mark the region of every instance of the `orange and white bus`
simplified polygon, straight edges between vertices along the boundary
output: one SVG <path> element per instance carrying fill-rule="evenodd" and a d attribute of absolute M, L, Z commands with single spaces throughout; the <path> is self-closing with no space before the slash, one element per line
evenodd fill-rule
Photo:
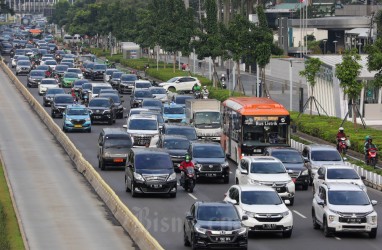
<path fill-rule="evenodd" d="M 269 98 L 247 97 L 232 97 L 223 102 L 223 132 L 221 138 L 221 144 L 226 154 L 235 162 L 239 162 L 242 155 L 249 155 L 262 154 L 265 147 L 274 146 L 290 146 L 290 115 L 287 109 L 282 105 Z"/>

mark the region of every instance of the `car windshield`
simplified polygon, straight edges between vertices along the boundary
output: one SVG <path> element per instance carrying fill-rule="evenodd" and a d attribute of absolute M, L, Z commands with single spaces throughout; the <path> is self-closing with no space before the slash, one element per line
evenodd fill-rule
<path fill-rule="evenodd" d="M 133 143 L 132 143 L 131 139 L 125 137 L 123 138 L 112 138 L 106 139 L 104 144 L 105 148 L 131 148 L 133 147 Z"/>
<path fill-rule="evenodd" d="M 142 107 L 147 106 L 151 106 L 162 107 L 162 102 L 160 101 L 154 100 L 155 99 L 151 100 L 144 100 L 142 104 Z"/>
<path fill-rule="evenodd" d="M 173 168 L 173 164 L 169 155 L 165 154 L 159 154 L 155 153 L 151 154 L 149 153 L 145 153 L 147 154 L 140 154 L 136 155 L 135 160 L 135 168 L 138 169 L 171 169 Z"/>
<path fill-rule="evenodd" d="M 180 104 L 182 105 L 186 103 L 184 102 L 188 99 L 193 99 L 193 97 L 189 96 L 179 97 L 179 96 L 175 98 L 175 102 L 176 104 Z"/>
<path fill-rule="evenodd" d="M 185 112 L 183 107 L 173 107 L 169 106 L 171 107 L 164 107 L 164 114 L 184 114 Z"/>
<path fill-rule="evenodd" d="M 87 89 L 85 90 L 90 90 L 92 86 L 92 84 L 90 83 L 85 83 L 82 85 L 82 89 L 84 90 Z"/>
<path fill-rule="evenodd" d="M 121 77 L 121 81 L 133 81 L 138 80 L 137 76 L 135 75 L 122 75 Z"/>
<path fill-rule="evenodd" d="M 330 204 L 335 205 L 343 205 L 347 206 L 360 205 L 369 205 L 370 203 L 366 193 L 363 191 L 342 191 L 334 190 L 330 191 L 329 189 L 328 195 L 328 199 Z"/>
<path fill-rule="evenodd" d="M 89 103 L 89 107 L 108 107 L 110 106 L 110 102 L 106 99 L 102 99 L 94 98 L 96 99 L 92 99 Z"/>
<path fill-rule="evenodd" d="M 112 74 L 112 78 L 120 78 L 123 73 L 121 72 L 113 72 Z"/>
<path fill-rule="evenodd" d="M 173 78 L 172 78 L 166 82 L 174 82 L 180 79 L 179 77 L 175 77 Z"/>
<path fill-rule="evenodd" d="M 67 72 L 66 74 L 65 72 L 64 78 L 78 78 L 78 74 L 76 73 L 71 72 Z"/>
<path fill-rule="evenodd" d="M 19 60 L 18 65 L 25 66 L 29 66 L 31 64 L 30 61 L 20 61 Z"/>
<path fill-rule="evenodd" d="M 166 90 L 163 88 L 153 88 L 155 89 L 150 89 L 151 93 L 154 94 L 167 94 Z"/>
<path fill-rule="evenodd" d="M 73 82 L 73 86 L 77 87 L 81 87 L 84 83 L 80 81 L 78 82 Z"/>
<path fill-rule="evenodd" d="M 50 60 L 49 60 L 45 62 L 47 66 L 48 65 L 56 65 L 57 64 L 56 61 Z"/>
<path fill-rule="evenodd" d="M 36 70 L 42 70 L 47 71 L 49 68 L 49 66 L 45 65 L 41 65 L 37 67 Z"/>
<path fill-rule="evenodd" d="M 241 192 L 241 201 L 243 204 L 252 205 L 279 205 L 283 203 L 281 199 L 278 194 L 274 191 L 245 191 Z"/>
<path fill-rule="evenodd" d="M 224 158 L 225 156 L 223 151 L 220 145 L 197 145 L 199 146 L 194 146 L 192 152 L 192 156 L 195 158 Z"/>
<path fill-rule="evenodd" d="M 313 150 L 311 153 L 311 160 L 316 161 L 342 161 L 341 155 L 339 154 L 337 150 Z"/>
<path fill-rule="evenodd" d="M 252 173 L 267 174 L 271 174 L 286 173 L 285 167 L 279 162 L 253 162 L 252 164 L 251 162 L 251 167 L 250 172 Z"/>
<path fill-rule="evenodd" d="M 71 96 L 59 96 L 55 98 L 55 102 L 58 103 L 73 103 L 73 97 Z"/>
<path fill-rule="evenodd" d="M 163 143 L 163 148 L 170 149 L 185 149 L 185 150 L 189 148 L 190 142 L 188 140 L 176 139 L 165 139 Z"/>
<path fill-rule="evenodd" d="M 345 169 L 337 168 L 339 169 L 333 168 L 329 168 L 331 169 L 327 169 L 327 179 L 360 179 L 359 175 L 357 173 L 354 169 Z"/>
<path fill-rule="evenodd" d="M 66 65 L 57 65 L 55 69 L 57 71 L 66 71 L 68 68 L 68 66 Z"/>
<path fill-rule="evenodd" d="M 152 96 L 151 92 L 147 91 L 135 91 L 134 94 L 135 97 L 141 97 L 148 98 L 152 98 Z"/>
<path fill-rule="evenodd" d="M 110 69 L 108 70 L 106 70 L 105 74 L 111 76 L 115 70 L 114 68 L 114 70 Z"/>
<path fill-rule="evenodd" d="M 106 70 L 107 69 L 107 65 L 106 65 L 100 64 L 102 65 L 96 65 L 94 66 L 94 70 Z"/>
<path fill-rule="evenodd" d="M 58 85 L 56 80 L 54 79 L 42 79 L 41 84 L 44 85 Z"/>
<path fill-rule="evenodd" d="M 216 124 L 214 125 L 220 124 L 220 113 L 218 112 L 196 112 L 195 115 L 194 123 L 197 127 L 197 125 L 212 124 Z"/>
<path fill-rule="evenodd" d="M 45 77 L 45 72 L 43 71 L 31 71 L 30 74 L 30 76 L 38 76 Z"/>
<path fill-rule="evenodd" d="M 303 163 L 303 159 L 299 152 L 294 151 L 290 150 L 286 151 L 278 151 L 274 150 L 276 151 L 272 151 L 272 156 L 277 158 L 284 163 L 301 164 Z"/>
<path fill-rule="evenodd" d="M 105 86 L 94 86 L 93 89 L 93 94 L 99 94 L 101 90 L 102 89 L 106 89 L 107 88 L 111 89 L 111 87 Z"/>
<path fill-rule="evenodd" d="M 71 68 L 66 71 L 71 72 L 78 74 L 81 74 L 83 72 L 79 69 L 75 68 Z M 56 69 L 57 71 L 57 66 Z"/>
<path fill-rule="evenodd" d="M 144 82 L 137 82 L 136 84 L 136 88 L 150 88 L 151 87 L 151 83 L 147 82 L 148 83 Z"/>
<path fill-rule="evenodd" d="M 192 140 L 196 140 L 197 138 L 196 132 L 194 128 L 190 128 L 183 127 L 179 128 L 167 128 L 166 130 L 166 134 L 173 135 L 182 135 L 187 137 L 187 139 Z"/>
<path fill-rule="evenodd" d="M 238 214 L 233 206 L 199 206 L 198 212 L 197 215 L 197 220 L 206 221 L 240 221 Z"/>
<path fill-rule="evenodd" d="M 78 109 L 68 109 L 67 111 L 67 115 L 76 116 L 76 115 L 81 116 L 88 115 L 88 110 L 86 109 L 80 109 L 76 108 Z"/>
<path fill-rule="evenodd" d="M 128 128 L 130 130 L 157 130 L 157 122 L 156 120 L 142 119 L 134 119 L 130 120 Z"/>
<path fill-rule="evenodd" d="M 101 94 L 101 97 L 107 97 L 111 98 L 114 102 L 115 103 L 119 103 L 121 102 L 119 97 L 118 95 L 110 94 L 112 95 L 106 94 Z"/>
<path fill-rule="evenodd" d="M 49 88 L 46 92 L 46 94 L 61 94 L 66 92 L 62 89 L 57 89 Z"/>

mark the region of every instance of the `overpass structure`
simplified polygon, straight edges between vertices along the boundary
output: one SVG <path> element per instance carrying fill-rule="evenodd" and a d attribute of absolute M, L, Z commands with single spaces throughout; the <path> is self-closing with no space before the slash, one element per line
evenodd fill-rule
<path fill-rule="evenodd" d="M 9 7 L 13 9 L 16 13 L 43 13 L 45 8 L 51 8 L 55 5 L 58 0 L 5 0 L 6 3 L 8 3 Z M 73 0 L 69 0 L 69 2 L 73 4 Z"/>

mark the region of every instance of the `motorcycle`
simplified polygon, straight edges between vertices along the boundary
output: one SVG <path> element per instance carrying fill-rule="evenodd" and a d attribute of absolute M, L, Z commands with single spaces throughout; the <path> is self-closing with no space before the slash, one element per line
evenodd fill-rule
<path fill-rule="evenodd" d="M 221 80 L 221 85 L 223 89 L 226 89 L 227 87 L 224 79 Z"/>
<path fill-rule="evenodd" d="M 367 152 L 366 163 L 365 161 L 366 165 L 374 166 L 372 167 L 376 168 L 375 167 L 377 163 L 377 148 L 369 148 Z"/>
<path fill-rule="evenodd" d="M 205 92 L 203 91 L 202 95 L 202 99 L 208 99 L 209 96 L 209 92 Z"/>
<path fill-rule="evenodd" d="M 201 99 L 201 92 L 199 91 L 194 91 L 194 95 L 195 99 Z"/>
<path fill-rule="evenodd" d="M 183 179 L 181 182 L 181 186 L 187 191 L 191 193 L 192 193 L 196 183 L 196 176 L 194 167 L 188 167 L 184 170 L 183 171 Z"/>
<path fill-rule="evenodd" d="M 346 155 L 347 149 L 347 138 L 345 137 L 341 137 L 338 143 L 338 149 L 339 153 L 343 154 L 341 155 Z"/>

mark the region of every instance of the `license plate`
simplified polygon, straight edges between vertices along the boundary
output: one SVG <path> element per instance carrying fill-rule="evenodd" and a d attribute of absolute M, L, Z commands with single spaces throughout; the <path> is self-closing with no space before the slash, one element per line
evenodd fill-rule
<path fill-rule="evenodd" d="M 227 242 L 231 241 L 231 238 L 227 237 L 218 237 L 218 239 L 217 240 L 221 242 Z"/>
<path fill-rule="evenodd" d="M 215 177 L 217 175 L 215 174 L 209 173 L 211 174 L 206 174 L 207 177 Z"/>
<path fill-rule="evenodd" d="M 160 184 L 155 184 L 150 186 L 152 187 L 150 188 L 162 188 L 162 185 Z"/>
<path fill-rule="evenodd" d="M 82 128 L 82 125 L 74 125 L 75 128 Z"/>
<path fill-rule="evenodd" d="M 347 221 L 349 223 L 361 223 L 362 221 L 362 219 L 360 218 L 348 218 Z"/>
<path fill-rule="evenodd" d="M 102 117 L 100 116 L 94 116 L 95 119 L 100 119 Z"/>
<path fill-rule="evenodd" d="M 270 230 L 271 230 L 276 228 L 276 224 L 264 224 L 263 227 L 263 229 Z"/>
<path fill-rule="evenodd" d="M 123 158 L 117 158 L 112 161 L 119 163 L 123 162 Z"/>

